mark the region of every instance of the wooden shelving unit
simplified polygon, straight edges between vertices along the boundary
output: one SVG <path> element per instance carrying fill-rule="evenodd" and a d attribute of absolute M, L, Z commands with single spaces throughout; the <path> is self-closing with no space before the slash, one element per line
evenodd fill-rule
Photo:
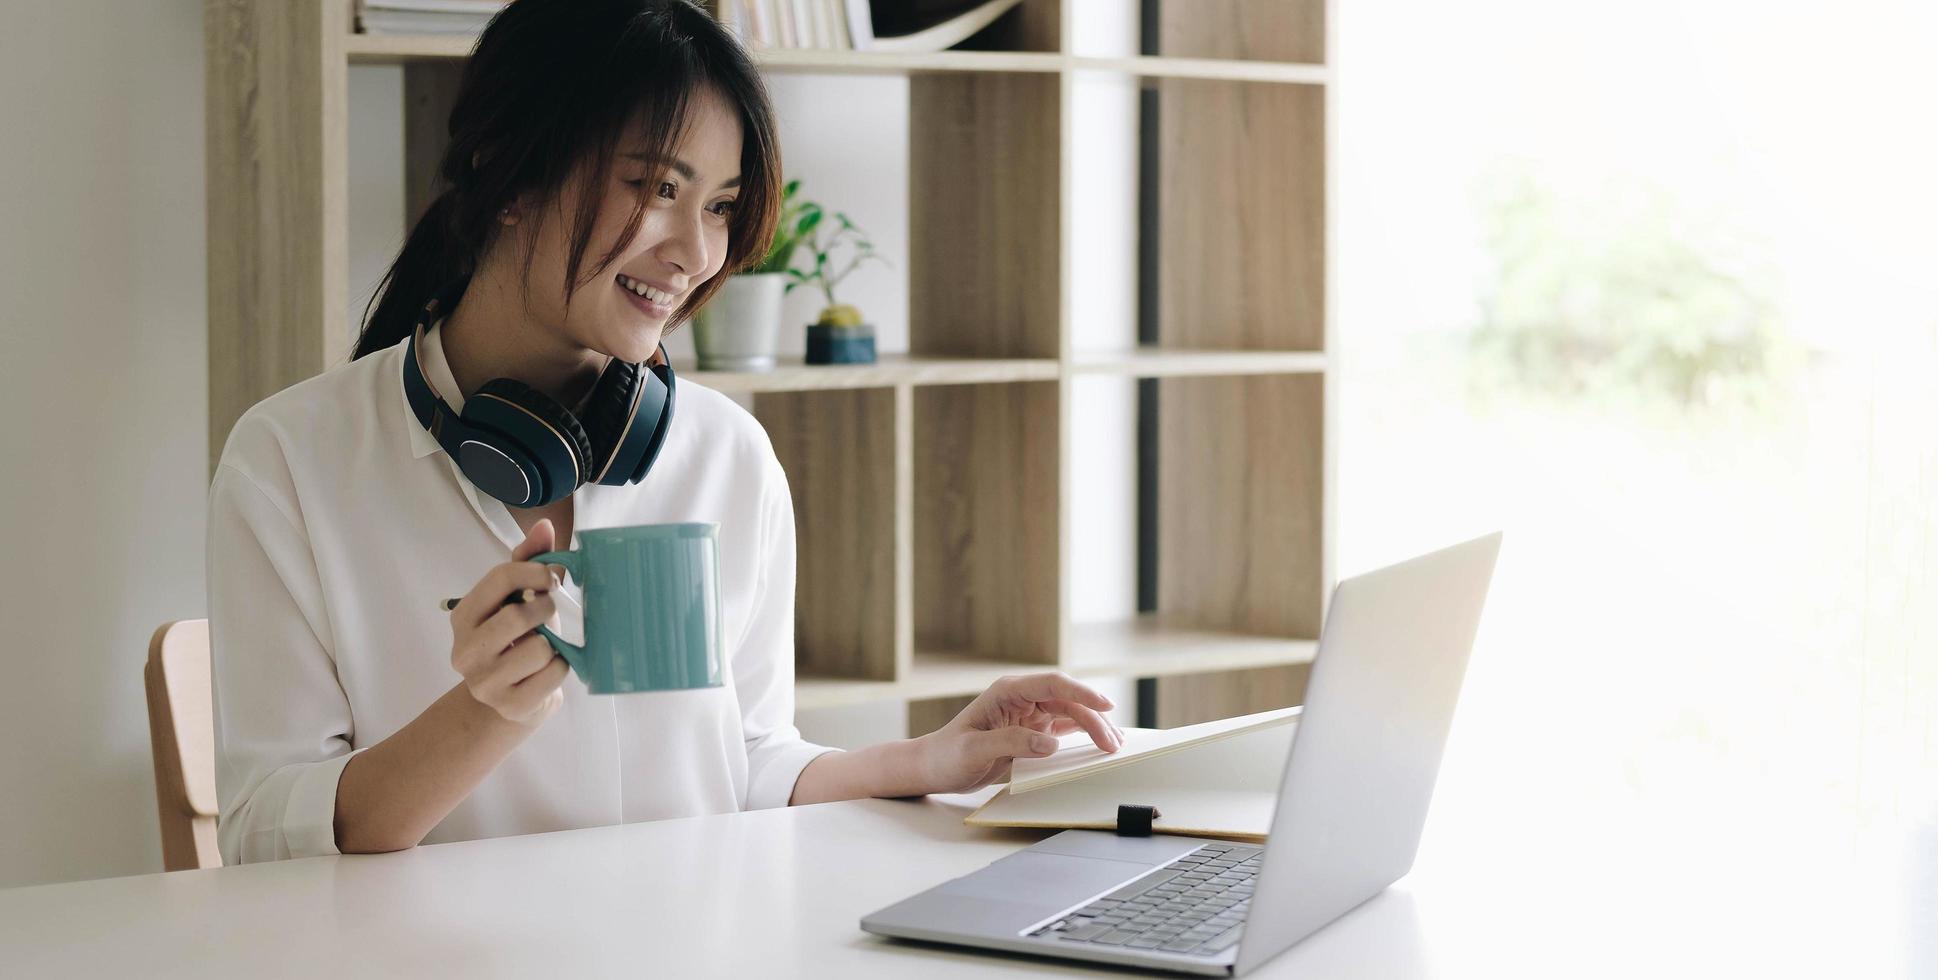
<path fill-rule="evenodd" d="M 702 372 L 690 368 L 680 372 L 681 379 L 690 376 L 719 391 L 736 394 L 768 392 L 891 387 L 901 386 L 1058 380 L 1063 371 L 1059 361 L 1049 358 L 1027 359 L 913 357 L 903 354 L 881 354 L 874 365 L 809 365 L 784 359 L 774 370 L 766 372 Z"/>
<path fill-rule="evenodd" d="M 1141 45 L 1084 18 L 1135 15 L 1136 5 L 1028 0 L 961 50 L 922 55 L 802 50 L 758 52 L 766 72 L 903 74 L 909 76 L 910 349 L 873 365 L 835 368 L 786 364 L 765 374 L 683 371 L 682 379 L 751 398 L 793 485 L 799 540 L 797 694 L 801 708 L 962 697 L 1006 673 L 1056 667 L 1078 676 L 1155 677 L 1165 726 L 1297 700 L 1332 577 L 1333 329 L 1329 297 L 1332 0 L 1159 0 Z M 473 39 L 355 34 L 349 0 L 207 0 L 211 454 L 249 404 L 347 358 L 347 71 L 352 64 L 403 65 L 408 219 L 426 204 L 458 71 Z M 1100 380 L 1139 384 L 1150 421 L 1146 527 L 1158 559 L 1145 613 L 1103 623 L 1076 620 L 1071 583 L 1092 571 L 1071 538 L 1083 478 L 1073 463 L 1076 386 Z M 1099 84 L 1144 92 L 1144 260 L 1095 271 L 1092 229 L 1127 219 L 1083 192 L 1088 169 L 1107 164 L 1082 126 Z M 1142 341 L 1093 350 L 1078 326 L 1120 314 L 1097 284 L 1142 286 Z"/>

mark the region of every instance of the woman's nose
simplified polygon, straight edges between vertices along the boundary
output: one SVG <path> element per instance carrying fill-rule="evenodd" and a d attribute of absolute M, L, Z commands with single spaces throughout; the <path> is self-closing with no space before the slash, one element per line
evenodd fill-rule
<path fill-rule="evenodd" d="M 706 269 L 709 257 L 702 215 L 698 214 L 687 215 L 683 214 L 673 220 L 668 236 L 661 242 L 658 250 L 663 258 L 689 276 L 696 276 Z"/>

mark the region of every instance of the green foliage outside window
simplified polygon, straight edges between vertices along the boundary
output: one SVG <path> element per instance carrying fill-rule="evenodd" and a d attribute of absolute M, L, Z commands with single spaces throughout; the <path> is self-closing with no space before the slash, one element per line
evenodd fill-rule
<path fill-rule="evenodd" d="M 1480 386 L 1508 386 L 1564 398 L 1626 397 L 1691 406 L 1770 395 L 1781 384 L 1796 353 L 1783 328 L 1776 301 L 1761 287 L 1745 248 L 1721 222 L 1700 220 L 1663 192 L 1633 182 L 1602 188 L 1600 193 L 1558 194 L 1521 172 L 1494 182 L 1483 212 L 1493 273 L 1480 292 L 1480 322 L 1470 338 Z"/>

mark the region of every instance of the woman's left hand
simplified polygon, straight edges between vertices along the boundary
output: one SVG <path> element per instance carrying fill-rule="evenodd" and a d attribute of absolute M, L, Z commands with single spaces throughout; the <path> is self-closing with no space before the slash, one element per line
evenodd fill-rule
<path fill-rule="evenodd" d="M 915 740 L 923 792 L 948 793 L 969 792 L 1008 778 L 1013 758 L 1040 758 L 1056 752 L 1059 736 L 1080 730 L 1088 733 L 1099 748 L 1112 753 L 1122 746 L 1122 732 L 1099 712 L 1115 707 L 1109 699 L 1058 671 L 1000 678 L 942 728 Z"/>

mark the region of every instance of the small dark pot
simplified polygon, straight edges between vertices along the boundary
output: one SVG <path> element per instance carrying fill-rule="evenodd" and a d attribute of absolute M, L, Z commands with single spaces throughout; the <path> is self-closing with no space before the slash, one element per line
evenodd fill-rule
<path fill-rule="evenodd" d="M 815 324 L 807 327 L 805 361 L 809 364 L 851 364 L 874 363 L 876 359 L 875 332 L 873 326 L 865 324 L 856 328 L 841 328 Z"/>

